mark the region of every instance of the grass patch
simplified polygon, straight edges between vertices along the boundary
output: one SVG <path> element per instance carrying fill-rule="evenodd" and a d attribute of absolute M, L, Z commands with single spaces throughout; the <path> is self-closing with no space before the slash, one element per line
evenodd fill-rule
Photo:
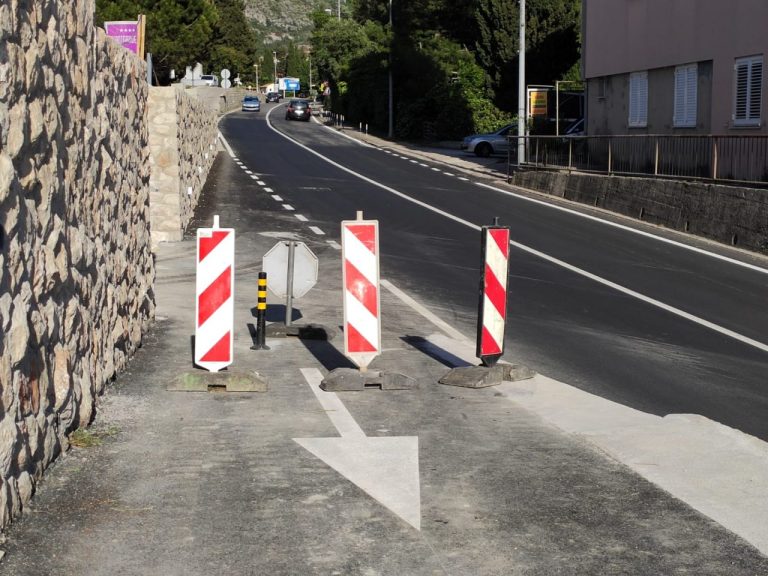
<path fill-rule="evenodd" d="M 99 430 L 93 429 L 78 429 L 70 434 L 69 439 L 71 445 L 78 448 L 86 448 L 100 446 L 103 442 L 104 438 L 115 436 L 118 432 L 117 427 L 110 427 L 108 428 Z"/>

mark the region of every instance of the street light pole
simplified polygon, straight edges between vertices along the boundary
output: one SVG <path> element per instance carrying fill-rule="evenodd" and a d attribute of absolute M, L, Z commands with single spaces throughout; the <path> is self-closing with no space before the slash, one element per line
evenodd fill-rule
<path fill-rule="evenodd" d="M 520 4 L 519 27 L 519 62 L 518 85 L 518 109 L 517 164 L 519 168 L 524 161 L 525 148 L 526 99 L 527 97 L 525 83 L 525 0 L 519 0 Z"/>
<path fill-rule="evenodd" d="M 274 76 L 274 81 L 273 90 L 274 92 L 278 92 L 277 85 L 278 85 L 277 80 L 277 60 L 276 51 L 273 51 Z"/>
<path fill-rule="evenodd" d="M 393 62 L 392 55 L 393 37 L 391 37 L 390 42 L 389 62 L 388 71 L 388 138 L 393 139 L 393 81 L 392 66 Z M 392 0 L 389 0 L 389 24 L 390 34 L 392 35 L 393 28 L 392 11 Z"/>

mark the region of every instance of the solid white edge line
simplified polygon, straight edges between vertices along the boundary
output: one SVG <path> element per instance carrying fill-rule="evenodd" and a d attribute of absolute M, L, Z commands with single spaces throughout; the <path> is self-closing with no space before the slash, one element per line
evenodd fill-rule
<path fill-rule="evenodd" d="M 221 132 L 218 132 L 218 137 L 233 160 L 236 160 L 237 158 L 235 154 Z"/>
<path fill-rule="evenodd" d="M 416 301 L 402 290 L 397 287 L 391 282 L 385 279 L 380 279 L 380 285 L 385 288 L 404 303 L 445 333 L 448 336 L 458 341 L 470 345 L 474 345 L 469 339 L 456 329 L 444 321 L 424 306 Z"/>
<path fill-rule="evenodd" d="M 646 231 L 640 230 L 618 223 L 606 220 L 565 207 L 549 203 L 544 201 L 506 190 L 487 184 L 476 182 L 476 185 L 510 196 L 533 203 L 561 211 L 626 231 L 672 245 L 733 264 L 753 270 L 761 273 L 768 274 L 768 268 L 765 268 L 744 262 L 700 248 L 682 243 L 675 240 L 656 235 Z"/>
<path fill-rule="evenodd" d="M 522 250 L 630 296 L 708 328 L 719 333 L 764 351 L 768 352 L 768 345 L 747 337 L 654 299 L 629 289 L 534 249 L 510 240 L 510 244 Z M 267 122 L 268 126 L 279 135 L 326 162 L 345 172 L 395 195 L 479 232 L 482 227 L 426 203 L 411 197 L 397 190 L 373 180 L 346 167 L 341 165 L 282 133 Z M 478 183 L 478 185 L 496 191 L 516 196 L 517 194 L 506 192 L 491 186 Z M 569 212 L 571 211 L 539 201 L 530 199 L 532 201 Z M 667 240 L 639 231 L 634 231 L 659 240 Z M 612 224 L 594 217 L 575 213 L 607 224 Z M 702 250 L 688 247 L 695 251 L 701 251 L 704 255 L 718 256 Z M 759 271 L 768 273 L 767 269 L 755 268 Z M 672 244 L 679 244 L 673 241 L 668 242 Z M 730 261 L 730 259 L 723 257 L 723 260 Z M 630 227 L 626 229 L 632 231 Z"/>

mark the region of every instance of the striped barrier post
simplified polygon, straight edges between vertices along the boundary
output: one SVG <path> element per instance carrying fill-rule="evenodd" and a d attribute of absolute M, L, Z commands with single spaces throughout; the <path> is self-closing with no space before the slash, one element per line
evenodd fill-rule
<path fill-rule="evenodd" d="M 343 298 L 344 320 L 344 354 L 364 372 L 369 364 L 381 352 L 381 333 L 380 316 L 378 220 L 362 220 L 362 212 L 357 212 L 357 220 L 345 221 L 341 223 L 344 296 Z"/>
<path fill-rule="evenodd" d="M 494 219 L 494 225 L 482 227 L 482 251 L 484 264 L 482 278 L 482 289 L 479 300 L 479 307 L 476 355 L 485 366 L 494 366 L 503 353 L 507 303 L 507 287 L 510 228 L 498 226 L 498 219 Z"/>
<path fill-rule="evenodd" d="M 266 338 L 266 320 L 267 298 L 267 273 L 262 271 L 258 276 L 257 307 L 257 341 L 255 345 L 251 347 L 252 350 L 269 349 L 265 342 Z"/>
<path fill-rule="evenodd" d="M 195 364 L 212 372 L 218 372 L 233 362 L 234 262 L 235 230 L 230 228 L 219 228 L 219 215 L 215 215 L 212 228 L 198 228 L 197 233 L 196 313 L 195 348 Z"/>

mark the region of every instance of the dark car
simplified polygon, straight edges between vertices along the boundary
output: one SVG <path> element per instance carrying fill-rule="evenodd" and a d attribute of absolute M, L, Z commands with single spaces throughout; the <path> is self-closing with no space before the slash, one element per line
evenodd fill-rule
<path fill-rule="evenodd" d="M 291 99 L 286 107 L 286 120 L 298 120 L 309 121 L 312 112 L 309 101 L 302 99 Z"/>
<path fill-rule="evenodd" d="M 278 92 L 268 92 L 265 99 L 267 103 L 272 102 L 277 102 L 279 103 L 282 98 L 282 95 Z"/>

